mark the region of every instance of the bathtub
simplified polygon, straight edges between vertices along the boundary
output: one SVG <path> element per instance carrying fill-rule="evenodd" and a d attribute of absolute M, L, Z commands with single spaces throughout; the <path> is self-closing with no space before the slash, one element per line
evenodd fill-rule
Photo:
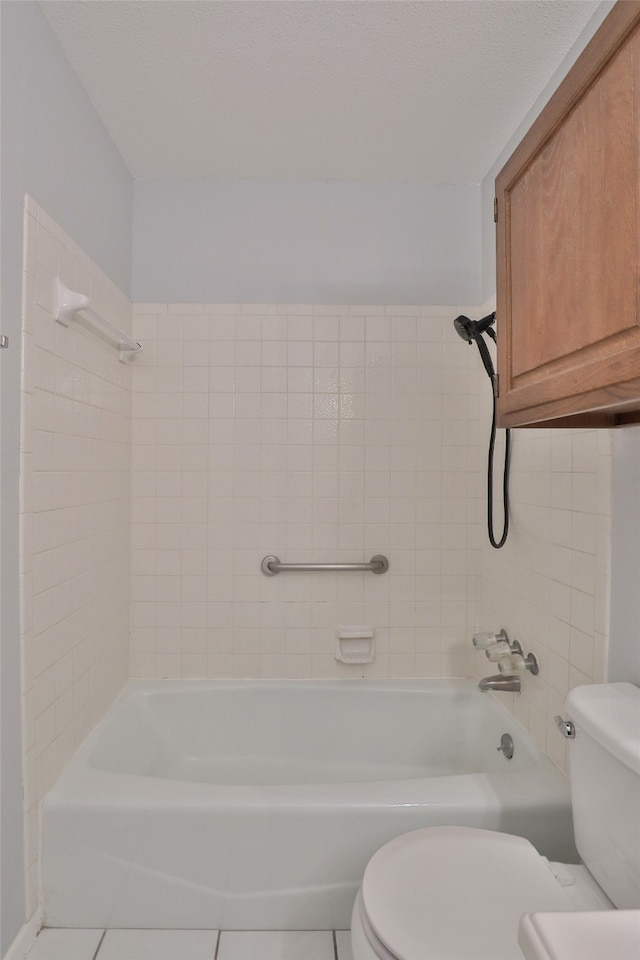
<path fill-rule="evenodd" d="M 466 680 L 390 681 L 187 681 L 131 682 L 63 772 L 44 802 L 42 868 L 45 921 L 48 926 L 261 929 L 347 929 L 352 906 L 367 860 L 384 843 L 400 833 L 427 825 L 464 824 L 526 835 L 548 858 L 575 862 L 568 783 L 497 700 Z M 505 731 L 515 740 L 515 754 L 509 761 L 498 748 Z"/>

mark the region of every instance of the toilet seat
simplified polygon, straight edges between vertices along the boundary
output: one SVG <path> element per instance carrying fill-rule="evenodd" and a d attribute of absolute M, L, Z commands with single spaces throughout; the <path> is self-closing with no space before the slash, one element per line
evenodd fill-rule
<path fill-rule="evenodd" d="M 429 827 L 399 836 L 378 850 L 369 863 L 364 875 L 360 896 L 362 924 L 376 955 L 397 960 L 516 960 L 520 953 L 517 942 L 519 920 L 525 912 L 576 909 L 544 858 L 523 838 L 482 829 L 459 827 Z"/>

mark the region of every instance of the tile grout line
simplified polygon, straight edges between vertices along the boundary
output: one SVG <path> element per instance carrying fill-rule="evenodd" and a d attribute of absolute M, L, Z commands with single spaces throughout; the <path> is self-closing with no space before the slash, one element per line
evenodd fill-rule
<path fill-rule="evenodd" d="M 93 955 L 92 960 L 97 960 L 101 947 L 106 936 L 106 929 L 103 929 L 102 934 L 100 938 L 96 949 Z"/>

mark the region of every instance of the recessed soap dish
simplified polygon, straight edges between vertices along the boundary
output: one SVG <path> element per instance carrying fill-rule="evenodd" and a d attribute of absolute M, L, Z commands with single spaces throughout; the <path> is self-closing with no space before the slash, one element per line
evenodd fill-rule
<path fill-rule="evenodd" d="M 374 628 L 367 626 L 344 626 L 336 628 L 336 644 L 335 659 L 346 664 L 364 664 L 372 662 L 375 654 L 374 643 Z"/>

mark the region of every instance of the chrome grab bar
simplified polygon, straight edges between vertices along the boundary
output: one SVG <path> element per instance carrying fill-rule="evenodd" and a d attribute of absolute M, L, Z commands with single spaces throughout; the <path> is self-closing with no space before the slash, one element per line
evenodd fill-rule
<path fill-rule="evenodd" d="M 369 562 L 337 563 L 282 563 L 277 556 L 272 555 L 264 557 L 261 563 L 261 571 L 268 576 L 273 576 L 281 572 L 314 572 L 318 571 L 327 572 L 342 572 L 365 571 L 383 575 L 389 568 L 389 562 L 386 556 L 379 554 L 373 556 Z"/>

